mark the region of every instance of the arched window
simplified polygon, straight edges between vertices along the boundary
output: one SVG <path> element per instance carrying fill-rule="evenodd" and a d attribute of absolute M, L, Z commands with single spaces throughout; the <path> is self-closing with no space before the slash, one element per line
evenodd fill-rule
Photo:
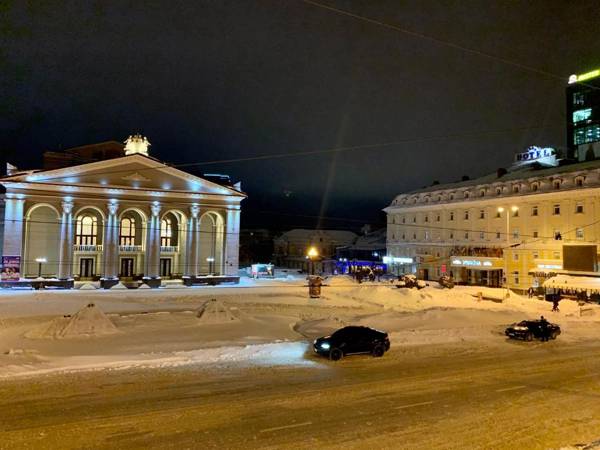
<path fill-rule="evenodd" d="M 97 241 L 97 218 L 93 216 L 85 215 L 79 217 L 76 223 L 76 245 L 96 245 Z"/>
<path fill-rule="evenodd" d="M 164 247 L 171 246 L 172 234 L 172 226 L 171 219 L 166 218 L 161 220 L 160 237 L 161 235 L 161 246 Z"/>
<path fill-rule="evenodd" d="M 126 218 L 121 219 L 120 225 L 119 242 L 120 245 L 125 246 L 135 245 L 135 233 L 136 235 L 135 219 L 126 217 Z"/>

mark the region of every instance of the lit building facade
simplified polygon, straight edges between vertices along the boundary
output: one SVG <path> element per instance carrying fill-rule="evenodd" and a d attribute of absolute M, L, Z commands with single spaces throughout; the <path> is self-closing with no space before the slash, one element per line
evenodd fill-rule
<path fill-rule="evenodd" d="M 567 146 L 571 157 L 581 161 L 600 158 L 600 68 L 580 75 L 572 75 L 569 80 L 569 84 L 566 91 L 567 137 Z"/>
<path fill-rule="evenodd" d="M 237 276 L 241 203 L 246 196 L 237 186 L 220 185 L 177 169 L 147 155 L 148 141 L 138 135 L 129 138 L 124 149 L 126 156 L 51 170 L 18 172 L 0 178 L 0 184 L 5 187 L 4 237 L 2 254 L 18 261 L 21 280 L 39 277 L 64 281 L 67 287 L 75 280 L 100 280 L 106 288 L 123 281 L 140 280 L 154 287 L 164 278 L 183 278 L 187 285 L 196 282 L 203 276 Z"/>
<path fill-rule="evenodd" d="M 397 196 L 385 210 L 387 217 L 387 260 L 395 273 L 412 272 L 426 279 L 436 280 L 442 273 L 451 273 L 458 282 L 481 285 L 502 286 L 505 273 L 509 288 L 523 290 L 540 285 L 546 278 L 563 269 L 562 244 L 598 244 L 600 236 L 600 160 L 543 168 L 538 164 L 522 164 L 523 158 L 534 163 L 538 157 L 544 159 L 544 152 L 534 152 L 519 154 L 512 171 L 503 171 L 479 178 L 446 185 L 437 185 Z"/>

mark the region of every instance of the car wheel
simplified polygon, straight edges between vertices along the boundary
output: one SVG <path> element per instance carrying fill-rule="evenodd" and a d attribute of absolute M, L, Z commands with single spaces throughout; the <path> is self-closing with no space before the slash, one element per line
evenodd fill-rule
<path fill-rule="evenodd" d="M 557 334 L 554 330 L 552 333 L 551 331 L 550 338 L 550 339 L 555 340 L 557 338 Z"/>
<path fill-rule="evenodd" d="M 528 341 L 533 341 L 534 335 L 533 337 L 533 333 L 529 332 L 528 332 L 525 338 L 527 342 Z"/>
<path fill-rule="evenodd" d="M 340 349 L 336 348 L 335 348 L 331 350 L 329 356 L 330 360 L 334 361 L 338 361 L 339 360 L 343 357 L 343 353 Z"/>
<path fill-rule="evenodd" d="M 375 357 L 381 357 L 384 355 L 385 351 L 384 347 L 381 345 L 377 345 L 373 348 L 372 353 L 372 355 Z"/>

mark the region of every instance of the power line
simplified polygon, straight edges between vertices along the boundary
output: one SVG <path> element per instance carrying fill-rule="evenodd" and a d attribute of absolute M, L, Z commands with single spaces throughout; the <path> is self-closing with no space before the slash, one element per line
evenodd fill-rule
<path fill-rule="evenodd" d="M 501 57 L 472 48 L 461 45 L 453 42 L 418 32 L 399 26 L 361 15 L 312 0 L 300 0 L 304 3 L 348 17 L 402 33 L 417 38 L 425 40 L 474 55 L 506 64 L 533 73 L 560 80 L 563 84 L 567 78 L 562 76 L 524 64 L 502 57 Z M 598 87 L 584 83 L 577 83 L 593 89 L 600 89 Z"/>
<path fill-rule="evenodd" d="M 176 164 L 163 164 L 151 167 L 146 167 L 131 169 L 121 169 L 109 170 L 101 172 L 93 172 L 94 176 L 120 173 L 139 172 L 143 172 L 168 168 L 179 168 L 196 167 L 208 165 L 227 164 L 241 162 L 245 162 L 305 156 L 361 150 L 367 150 L 398 145 L 439 140 L 481 136 L 546 129 L 551 128 L 551 126 L 545 125 L 532 126 L 482 131 L 468 132 L 426 137 L 410 138 L 387 142 L 328 148 L 317 150 L 311 150 L 287 153 L 271 154 L 261 155 L 246 157 Z M 43 184 L 51 184 L 47 181 L 54 180 L 61 180 L 75 175 L 62 175 L 60 176 L 48 177 L 41 181 L 27 181 L 28 183 Z M 28 175 L 32 177 L 43 177 L 44 171 L 40 172 L 34 172 Z M 6 177 L 4 181 L 11 182 L 10 177 Z M 81 187 L 91 187 L 88 185 L 78 185 Z M 74 183 L 70 186 L 79 186 Z"/>

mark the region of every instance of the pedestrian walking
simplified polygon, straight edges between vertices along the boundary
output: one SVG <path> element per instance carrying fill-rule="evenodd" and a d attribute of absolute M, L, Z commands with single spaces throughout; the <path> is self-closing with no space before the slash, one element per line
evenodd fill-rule
<path fill-rule="evenodd" d="M 553 297 L 553 305 L 552 312 L 560 312 L 559 307 L 559 300 L 560 302 L 559 294 L 555 294 Z"/>
<path fill-rule="evenodd" d="M 530 287 L 528 290 L 528 298 L 532 299 L 534 295 L 534 291 L 533 287 Z"/>
<path fill-rule="evenodd" d="M 549 339 L 549 332 L 548 321 L 543 317 L 545 316 L 541 316 L 540 322 L 541 332 L 541 340 L 544 341 L 548 341 Z"/>

